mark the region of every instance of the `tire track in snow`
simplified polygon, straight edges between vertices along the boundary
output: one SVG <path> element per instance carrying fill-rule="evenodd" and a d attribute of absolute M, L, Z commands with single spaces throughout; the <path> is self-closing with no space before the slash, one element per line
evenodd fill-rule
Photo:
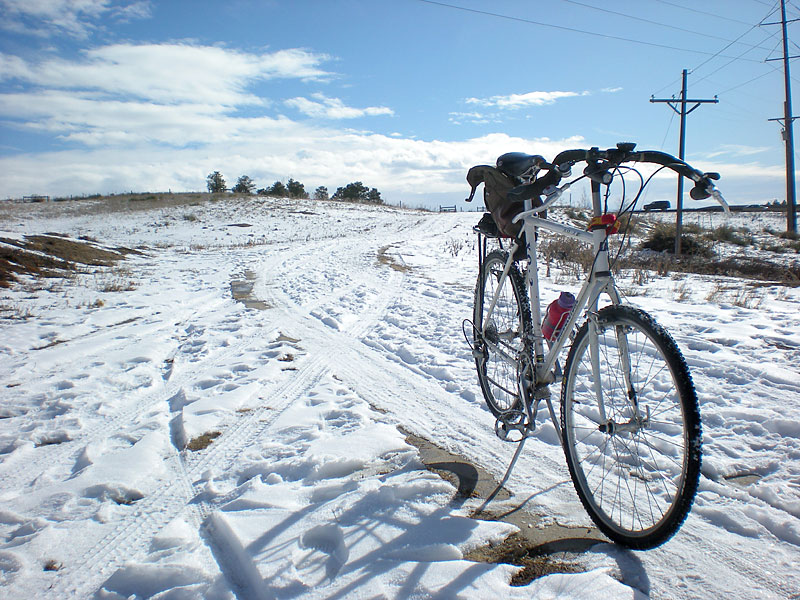
<path fill-rule="evenodd" d="M 340 331 L 319 320 L 306 318 L 313 312 L 308 306 L 296 304 L 288 294 L 272 287 L 272 304 L 285 313 L 282 321 L 292 324 L 300 337 L 314 341 L 314 345 L 336 349 L 328 354 L 327 361 L 332 371 L 344 379 L 357 394 L 379 409 L 392 411 L 392 404 L 402 408 L 403 415 L 413 413 L 419 417 L 415 423 L 398 423 L 418 434 L 428 437 L 445 447 L 457 450 L 474 460 L 483 463 L 480 456 L 469 450 L 476 446 L 475 429 L 457 430 L 450 416 L 453 411 L 463 411 L 465 404 L 462 398 L 444 390 L 431 376 L 424 376 L 387 357 L 385 353 L 366 345 L 362 340 L 369 328 L 351 329 Z M 359 275 L 362 282 L 369 277 L 369 284 L 379 286 L 380 307 L 367 321 L 391 310 L 399 295 L 400 285 L 410 275 L 391 269 L 385 265 L 378 265 Z M 403 241 L 415 236 L 428 236 L 440 234 L 435 228 L 449 228 L 451 224 L 448 220 L 433 220 L 419 223 L 404 234 Z M 558 462 L 539 454 L 536 458 L 537 465 L 553 472 L 567 470 L 563 462 Z M 374 277 L 385 272 L 397 278 L 396 289 L 381 288 L 382 281 L 375 282 Z M 497 439 L 490 425 L 481 431 L 481 445 L 493 444 Z M 320 253 L 317 257 L 307 256 L 304 262 L 323 266 L 330 257 Z M 493 474 L 500 480 L 508 463 L 500 462 L 500 467 Z M 392 239 L 384 239 L 379 243 L 383 246 L 396 240 Z M 292 265 L 284 265 L 284 270 L 292 272 Z M 416 410 L 408 411 L 409 404 L 416 406 Z M 334 304 L 342 297 L 334 294 Z M 377 252 L 377 245 L 372 251 Z"/>
<path fill-rule="evenodd" d="M 0 475 L 8 488 L 13 489 L 22 485 L 47 470 L 75 462 L 81 451 L 88 445 L 101 439 L 110 437 L 121 432 L 133 422 L 137 416 L 161 407 L 192 383 L 203 378 L 204 374 L 225 363 L 249 347 L 263 346 L 263 340 L 279 336 L 280 325 L 276 324 L 265 330 L 258 330 L 245 337 L 238 337 L 233 344 L 226 346 L 217 346 L 210 348 L 211 354 L 193 362 L 186 362 L 179 371 L 173 361 L 166 382 L 162 377 L 157 380 L 157 387 L 102 419 L 98 419 L 97 412 L 79 411 L 75 418 L 80 419 L 90 415 L 76 436 L 56 444 L 45 445 L 23 453 L 0 465 Z M 154 331 L 166 330 L 173 334 L 187 330 L 231 299 L 212 295 L 203 297 L 187 311 L 188 315 L 176 324 L 171 318 L 163 320 Z M 271 252 L 265 256 L 260 252 L 257 258 L 261 261 L 260 269 L 266 271 L 273 269 L 286 259 L 287 253 L 290 258 L 300 252 L 299 248 L 278 253 Z M 171 355 L 173 359 L 183 354 L 193 358 L 198 354 L 191 342 L 192 333 L 188 332 L 179 342 L 179 348 Z M 140 345 L 141 340 L 138 334 L 134 340 L 129 339 L 118 342 L 120 346 Z M 40 487 L 34 481 L 29 489 L 34 490 Z M 181 344 L 187 347 L 185 352 L 181 352 Z M 209 298 L 219 302 L 207 302 Z"/>
<path fill-rule="evenodd" d="M 482 446 L 495 440 L 493 432 L 487 431 L 476 437 L 474 429 L 459 431 L 453 428 L 454 422 L 447 417 L 449 411 L 458 409 L 461 402 L 460 398 L 453 402 L 453 394 L 448 394 L 438 384 L 415 374 L 381 352 L 364 344 L 359 338 L 367 331 L 337 331 L 314 319 L 304 319 L 297 316 L 308 312 L 309 307 L 294 304 L 286 293 L 275 299 L 275 305 L 285 313 L 285 318 L 305 340 L 314 340 L 314 345 L 336 349 L 326 359 L 329 369 L 347 383 L 354 392 L 375 406 L 390 411 L 393 403 L 403 407 L 402 415 L 419 415 L 419 423 L 401 423 L 419 433 L 432 429 L 447 432 L 444 440 L 439 436 L 429 436 L 449 447 L 456 445 L 462 450 Z M 753 590 L 779 598 L 790 598 L 797 592 L 773 577 L 756 561 L 741 553 L 738 548 L 728 548 L 708 542 L 686 525 L 681 531 L 682 543 L 692 548 L 690 554 L 699 557 L 710 557 L 720 565 L 748 579 Z M 564 464 L 539 453 L 535 458 L 536 469 L 554 472 L 565 469 Z M 670 563 L 669 554 L 677 550 L 667 545 L 664 559 L 653 554 L 642 560 L 645 565 L 652 560 L 663 568 Z M 575 495 L 575 511 L 582 511 Z M 319 263 L 324 264 L 325 257 L 319 256 Z M 409 405 L 416 405 L 415 409 L 409 410 Z M 476 453 L 467 451 L 468 456 Z"/>
<path fill-rule="evenodd" d="M 168 472 L 164 486 L 134 504 L 134 510 L 113 525 L 113 529 L 94 542 L 80 554 L 74 565 L 64 568 L 57 581 L 46 597 L 51 598 L 63 598 L 68 596 L 87 597 L 97 590 L 112 573 L 126 562 L 135 560 L 144 554 L 151 539 L 169 523 L 188 509 L 190 520 L 196 525 L 207 517 L 214 505 L 205 499 L 206 470 L 223 471 L 231 467 L 239 455 L 264 435 L 283 412 L 316 385 L 325 372 L 325 365 L 321 355 L 304 359 L 295 377 L 274 389 L 270 395 L 277 400 L 272 407 L 261 406 L 229 428 L 196 458 L 189 456 L 188 451 L 178 452 L 176 448 L 165 460 Z"/>
<path fill-rule="evenodd" d="M 772 593 L 777 598 L 789 598 L 798 597 L 798 588 L 790 588 L 778 579 L 772 576 L 768 568 L 765 568 L 764 557 L 760 556 L 755 560 L 750 560 L 743 548 L 729 549 L 723 546 L 710 543 L 702 537 L 690 530 L 687 533 L 696 549 L 696 555 L 711 558 L 717 563 L 726 565 L 735 573 L 746 576 L 749 581 L 759 584 L 750 586 L 751 590 L 760 598 L 764 597 L 763 592 L 767 591 Z"/>
<path fill-rule="evenodd" d="M 143 555 L 150 540 L 170 522 L 187 511 L 190 522 L 202 530 L 210 514 L 224 499 L 209 500 L 206 491 L 207 481 L 205 474 L 210 471 L 224 472 L 234 467 L 239 455 L 263 438 L 280 416 L 293 404 L 307 395 L 329 370 L 326 347 L 321 347 L 298 362 L 299 370 L 292 379 L 269 391 L 273 406 L 261 406 L 228 428 L 206 449 L 196 455 L 186 451 L 180 452 L 176 449 L 165 461 L 169 475 L 167 485 L 137 502 L 134 511 L 115 524 L 113 530 L 91 545 L 75 563 L 76 571 L 65 570 L 46 597 L 87 596 L 98 589 L 109 576 L 126 562 L 135 560 Z M 387 307 L 402 278 L 399 274 L 391 274 L 379 295 L 380 301 L 372 303 L 371 311 L 343 330 L 352 335 L 361 335 L 376 323 Z M 220 562 L 217 566 L 227 575 L 226 571 L 246 569 L 247 565 L 225 565 Z M 212 528 L 200 537 L 213 545 L 219 545 Z M 353 286 L 348 285 L 338 291 L 345 295 L 351 292 Z M 324 244 L 319 244 L 318 251 L 324 250 Z M 90 579 L 85 576 L 87 572 L 94 574 Z M 286 329 L 286 323 L 282 320 L 281 328 Z M 283 254 L 279 260 L 287 260 Z"/>
<path fill-rule="evenodd" d="M 159 385 L 157 389 L 147 394 L 140 399 L 128 404 L 105 419 L 99 420 L 95 418 L 88 422 L 75 437 L 57 444 L 43 446 L 34 450 L 37 455 L 30 457 L 26 452 L 10 465 L 0 465 L 0 474 L 8 487 L 12 489 L 20 486 L 27 480 L 56 465 L 62 466 L 70 461 L 74 462 L 79 452 L 87 445 L 102 438 L 107 438 L 122 431 L 134 421 L 136 416 L 146 413 L 165 404 L 191 382 L 201 379 L 205 373 L 217 366 L 225 363 L 251 345 L 262 345 L 265 336 L 278 336 L 279 327 L 275 326 L 268 331 L 260 331 L 247 338 L 242 338 L 213 355 L 194 363 L 189 363 L 189 368 Z M 35 484 L 31 489 L 37 489 Z"/>

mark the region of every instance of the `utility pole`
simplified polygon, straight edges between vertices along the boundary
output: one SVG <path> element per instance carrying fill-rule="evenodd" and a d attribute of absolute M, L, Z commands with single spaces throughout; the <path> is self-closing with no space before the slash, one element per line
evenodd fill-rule
<path fill-rule="evenodd" d="M 783 60 L 784 66 L 785 91 L 784 118 L 768 119 L 772 121 L 779 121 L 783 126 L 782 134 L 785 143 L 786 161 L 786 177 L 787 191 L 786 195 L 787 213 L 787 233 L 791 235 L 797 235 L 796 212 L 796 197 L 793 124 L 791 94 L 789 59 L 798 57 L 789 57 L 788 50 L 787 21 L 785 7 L 785 0 L 781 0 L 781 21 L 777 23 L 769 23 L 764 25 L 781 24 L 783 37 L 783 59 L 766 59 L 767 61 L 774 60 Z"/>
<path fill-rule="evenodd" d="M 656 99 L 651 96 L 650 103 L 667 103 L 676 113 L 680 115 L 680 128 L 679 159 L 683 161 L 685 154 L 686 117 L 703 103 L 718 103 L 718 99 L 715 95 L 714 99 L 687 99 L 687 69 L 682 70 L 682 87 L 679 100 L 673 97 L 669 99 Z M 683 177 L 678 174 L 678 182 L 676 216 L 676 229 L 675 248 L 674 252 L 677 257 L 681 252 L 682 218 L 683 202 Z M 686 105 L 691 103 L 695 104 L 687 110 Z"/>

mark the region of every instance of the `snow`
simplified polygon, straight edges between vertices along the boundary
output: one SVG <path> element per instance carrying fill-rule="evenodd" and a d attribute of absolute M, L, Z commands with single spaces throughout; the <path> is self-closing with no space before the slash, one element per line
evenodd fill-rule
<path fill-rule="evenodd" d="M 483 500 L 458 496 L 454 486 L 426 468 L 404 432 L 421 436 L 487 470 L 501 481 L 516 447 L 496 439 L 460 326 L 471 313 L 476 266 L 475 213 L 439 214 L 343 204 L 227 197 L 221 201 L 145 209 L 131 205 L 115 212 L 94 201 L 19 207 L 0 221 L 0 238 L 51 231 L 142 251 L 117 264 L 63 280 L 27 280 L 0 293 L 0 466 L 0 598 L 531 598 L 790 598 L 800 593 L 800 291 L 776 285 L 753 288 L 758 302 L 744 302 L 726 290 L 744 287 L 740 280 L 676 274 L 637 284 L 632 275 L 619 281 L 631 302 L 649 311 L 672 333 L 688 360 L 700 398 L 704 432 L 703 473 L 694 509 L 675 538 L 652 552 L 632 552 L 600 541 L 568 556 L 584 572 L 552 574 L 516 588 L 509 583 L 518 566 L 467 561 L 469 551 L 499 543 L 517 528 L 512 524 L 469 518 Z M 555 431 L 544 416 L 507 481 L 510 499 L 495 499 L 488 509 L 500 514 L 523 506 L 543 529 L 554 524 L 585 532 L 592 526 L 572 487 Z M 556 268 L 541 284 L 545 301 L 578 284 Z"/>

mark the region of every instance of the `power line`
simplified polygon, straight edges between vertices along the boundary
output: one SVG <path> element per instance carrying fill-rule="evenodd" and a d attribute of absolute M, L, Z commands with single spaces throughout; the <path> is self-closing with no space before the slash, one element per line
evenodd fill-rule
<path fill-rule="evenodd" d="M 469 8 L 432 0 L 417 0 L 421 2 L 461 11 L 493 17 L 565 31 L 598 37 L 602 38 L 671 50 L 704 55 L 708 55 L 712 53 L 706 51 L 680 48 L 669 45 L 650 42 L 606 34 L 548 23 L 481 10 Z M 755 60 L 742 58 L 738 60 L 744 60 L 750 62 L 760 62 Z M 726 58 L 732 58 L 728 56 L 723 56 Z"/>
<path fill-rule="evenodd" d="M 749 84 L 768 75 L 770 75 L 779 69 L 775 68 L 774 67 L 773 71 L 769 71 L 764 73 L 744 82 L 727 89 L 717 95 L 723 95 L 734 90 Z"/>
<path fill-rule="evenodd" d="M 664 139 L 662 141 L 660 148 L 663 150 L 673 122 L 674 122 L 675 114 L 674 110 L 672 114 L 671 112 L 671 117 L 665 133 Z"/>
<path fill-rule="evenodd" d="M 667 28 L 708 38 L 731 42 L 728 46 L 726 46 L 723 50 L 733 44 L 738 42 L 741 38 L 752 30 L 752 28 L 733 41 L 723 37 L 714 35 L 706 31 L 697 31 L 644 18 L 591 5 L 575 0 L 563 0 L 561 1 L 606 13 L 653 25 Z M 747 44 L 751 49 L 758 48 L 765 49 L 760 46 Z"/>
<path fill-rule="evenodd" d="M 716 14 L 695 9 L 684 6 L 665 0 L 655 0 L 659 2 L 688 11 L 729 21 L 745 25 L 749 25 L 749 23 L 735 19 Z"/>
<path fill-rule="evenodd" d="M 743 37 L 748 34 L 756 28 L 761 26 L 767 18 L 768 18 L 776 11 L 773 9 L 755 25 L 751 25 L 749 29 L 747 30 L 733 41 L 729 43 L 693 69 L 690 71 L 693 73 L 715 58 L 722 55 L 723 52 Z M 748 60 L 742 57 L 750 51 L 749 49 L 714 71 L 699 81 L 702 81 L 738 60 Z M 687 8 L 664 0 L 657 0 L 669 5 L 674 6 L 695 12 L 712 16 L 717 16 L 705 12 Z M 655 92 L 657 94 L 670 87 L 681 80 L 674 80 Z M 747 24 L 740 21 L 735 21 L 740 23 Z M 776 36 L 767 36 L 770 37 L 778 37 Z M 774 47 L 770 52 L 774 51 Z"/>
<path fill-rule="evenodd" d="M 757 24 L 752 26 L 735 40 L 731 42 L 692 70 L 692 72 L 696 71 L 715 58 L 743 37 L 748 34 L 754 29 L 760 26 L 764 19 Z M 751 48 L 741 55 L 733 60 L 736 60 L 751 50 Z"/>
<path fill-rule="evenodd" d="M 733 42 L 727 45 L 706 60 L 701 63 L 693 69 L 690 70 L 690 73 L 694 73 L 706 64 L 718 56 L 739 39 L 760 25 L 758 24 L 753 26 Z M 738 60 L 743 60 L 743 56 L 752 50 L 751 47 L 737 57 L 734 57 L 727 63 L 713 71 L 696 82 L 698 83 L 702 81 Z M 653 93 L 658 94 L 680 82 L 680 78 L 672 81 Z M 780 43 L 780 38 L 774 47 L 770 50 L 770 54 Z M 766 39 L 775 36 L 768 36 Z"/>
<path fill-rule="evenodd" d="M 733 59 L 729 61 L 703 77 L 694 83 L 699 83 L 707 79 L 721 70 L 727 67 L 733 63 L 737 59 Z M 706 61 L 692 71 L 694 73 L 698 69 L 708 62 Z M 780 40 L 770 52 L 774 51 L 777 46 L 780 42 Z M 745 53 L 749 52 L 751 50 L 747 50 Z"/>

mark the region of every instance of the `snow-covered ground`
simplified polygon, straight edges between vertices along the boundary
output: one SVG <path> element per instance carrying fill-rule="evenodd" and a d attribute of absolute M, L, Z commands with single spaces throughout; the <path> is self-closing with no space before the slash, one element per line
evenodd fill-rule
<path fill-rule="evenodd" d="M 466 561 L 465 552 L 501 541 L 515 529 L 511 525 L 468 518 L 482 500 L 458 497 L 452 485 L 426 469 L 401 429 L 421 436 L 502 478 L 515 447 L 495 438 L 492 417 L 483 403 L 460 324 L 470 316 L 476 267 L 473 213 L 436 214 L 332 203 L 228 198 L 222 201 L 158 209 L 108 212 L 90 201 L 59 205 L 17 207 L 0 222 L 0 238 L 54 232 L 143 251 L 114 266 L 68 279 L 28 280 L 0 293 L 0 595 L 4 598 L 651 598 L 799 598 L 800 582 L 800 290 L 778 286 L 755 287 L 743 296 L 744 282 L 696 276 L 633 276 L 621 282 L 632 302 L 653 313 L 672 333 L 690 363 L 701 403 L 704 432 L 703 476 L 693 511 L 676 537 L 655 551 L 632 552 L 601 542 L 575 558 L 585 573 L 548 575 L 520 588 L 508 583 L 518 567 Z M 498 513 L 523 505 L 541 524 L 573 527 L 579 540 L 591 525 L 573 489 L 552 425 L 543 420 L 506 484 L 513 497 L 494 507 Z M 556 268 L 542 283 L 545 300 L 577 284 Z"/>

